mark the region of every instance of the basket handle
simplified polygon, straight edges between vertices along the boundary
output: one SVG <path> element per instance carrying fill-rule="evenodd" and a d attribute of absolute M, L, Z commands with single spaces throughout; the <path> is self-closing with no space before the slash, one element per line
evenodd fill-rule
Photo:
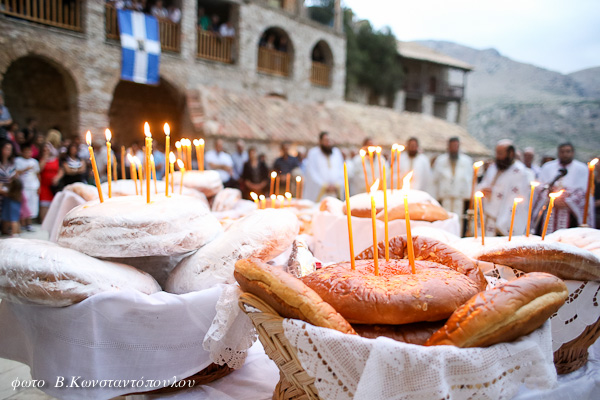
<path fill-rule="evenodd" d="M 243 292 L 240 296 L 238 303 L 243 312 L 247 314 L 257 312 L 252 310 L 252 308 L 256 309 L 263 313 L 270 314 L 280 317 L 280 315 L 270 306 L 260 298 L 252 294 L 247 292 Z"/>

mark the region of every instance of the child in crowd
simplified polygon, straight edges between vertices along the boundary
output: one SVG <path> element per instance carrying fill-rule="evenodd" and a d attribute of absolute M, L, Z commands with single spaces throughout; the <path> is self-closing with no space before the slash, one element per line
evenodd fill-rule
<path fill-rule="evenodd" d="M 3 195 L 2 206 L 2 233 L 7 234 L 11 234 L 12 237 L 16 237 L 20 232 L 20 224 L 19 224 L 21 209 L 21 205 L 23 197 L 23 185 L 20 179 L 16 176 L 14 176 L 8 185 L 7 190 Z"/>
<path fill-rule="evenodd" d="M 32 157 L 32 145 L 28 143 L 21 146 L 22 156 L 15 159 L 15 165 L 17 172 L 20 176 L 24 189 L 23 195 L 24 194 L 29 211 L 29 215 L 23 215 L 23 219 L 22 223 L 26 231 L 32 231 L 31 221 L 38 217 L 39 203 L 39 196 L 40 180 L 39 176 L 40 172 L 39 162 Z"/>

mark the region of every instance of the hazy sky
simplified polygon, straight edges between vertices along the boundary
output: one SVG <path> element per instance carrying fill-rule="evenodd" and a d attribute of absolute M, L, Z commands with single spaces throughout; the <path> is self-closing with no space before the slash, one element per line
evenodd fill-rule
<path fill-rule="evenodd" d="M 600 66 L 600 0 L 393 0 L 342 0 L 359 18 L 368 19 L 377 28 L 389 25 L 398 39 L 407 41 L 424 39 L 447 40 L 478 49 L 494 48 L 504 55 L 517 61 L 529 63 L 552 70 L 567 73 L 591 67 Z"/>

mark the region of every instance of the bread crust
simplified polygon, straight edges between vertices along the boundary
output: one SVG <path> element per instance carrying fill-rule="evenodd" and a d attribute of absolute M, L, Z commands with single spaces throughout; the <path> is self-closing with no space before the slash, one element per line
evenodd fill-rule
<path fill-rule="evenodd" d="M 330 304 L 351 323 L 368 324 L 389 324 L 394 325 L 425 321 L 435 321 L 447 318 L 461 305 L 479 291 L 478 287 L 470 278 L 450 268 L 428 261 L 416 261 L 416 274 L 412 274 L 408 260 L 379 260 L 379 276 L 374 276 L 373 260 L 356 260 L 356 270 L 351 270 L 350 263 L 342 263 L 328 266 L 300 279 L 315 291 L 322 299 Z"/>
<path fill-rule="evenodd" d="M 308 322 L 316 326 L 337 330 L 344 333 L 355 334 L 354 330 L 349 323 L 315 292 L 298 279 L 287 273 L 280 268 L 267 264 L 256 258 L 238 260 L 235 265 L 234 276 L 242 289 L 255 295 L 260 298 L 276 310 L 282 317 L 298 319 Z"/>
<path fill-rule="evenodd" d="M 402 342 L 412 344 L 423 345 L 431 336 L 435 332 L 444 325 L 445 320 L 440 321 L 430 322 L 421 322 L 409 324 L 397 325 L 376 325 L 354 324 L 353 327 L 360 336 L 373 339 L 383 336 Z"/>
<path fill-rule="evenodd" d="M 554 313 L 563 305 L 568 295 L 567 287 L 562 280 L 551 274 L 533 272 L 484 292 L 479 293 L 455 311 L 443 327 L 432 335 L 425 345 L 429 346 L 438 345 L 453 345 L 459 347 L 485 347 L 502 342 L 510 342 L 537 329 Z"/>
<path fill-rule="evenodd" d="M 472 281 L 476 283 L 480 291 L 485 290 L 487 282 L 483 273 L 472 259 L 449 245 L 435 239 L 423 236 L 413 236 L 413 243 L 415 259 L 418 260 L 431 261 L 453 269 L 469 277 Z M 390 259 L 408 259 L 407 244 L 408 246 L 406 235 L 402 235 L 391 238 L 389 242 Z M 359 254 L 356 259 L 373 259 L 373 245 Z M 385 241 L 378 242 L 378 251 L 380 256 L 384 254 L 385 248 Z"/>

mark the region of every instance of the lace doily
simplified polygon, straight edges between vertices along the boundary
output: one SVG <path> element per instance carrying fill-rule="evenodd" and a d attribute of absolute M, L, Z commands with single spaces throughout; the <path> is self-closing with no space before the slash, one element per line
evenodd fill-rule
<path fill-rule="evenodd" d="M 238 305 L 239 297 L 242 293 L 238 285 L 222 285 L 223 289 L 216 305 L 216 314 L 206 335 L 203 342 L 203 348 L 210 353 L 210 357 L 213 362 L 222 365 L 226 363 L 231 368 L 238 369 L 242 367 L 245 361 L 248 349 L 253 345 L 257 338 L 257 334 L 253 324 L 249 317 L 242 311 Z"/>
<path fill-rule="evenodd" d="M 502 343 L 486 348 L 461 349 L 451 346 L 426 347 L 398 342 L 388 338 L 367 339 L 357 336 L 345 335 L 336 331 L 312 326 L 301 321 L 286 319 L 283 324 L 285 335 L 293 346 L 298 349 L 298 358 L 309 375 L 315 377 L 315 384 L 321 398 L 332 399 L 445 399 L 490 398 L 494 399 L 511 398 L 517 393 L 523 382 L 529 387 L 550 388 L 556 384 L 557 379 L 551 347 L 550 323 L 546 322 L 540 329 L 511 343 Z"/>
<path fill-rule="evenodd" d="M 564 305 L 551 318 L 551 323 L 553 347 L 553 351 L 557 350 L 565 343 L 567 343 L 576 338 L 585 330 L 587 326 L 595 323 L 600 317 L 600 282 L 594 281 L 586 281 L 564 280 L 569 292 L 569 296 Z M 490 264 L 482 266 L 482 270 L 487 277 L 503 279 L 510 281 L 524 274 L 524 273 L 516 269 L 494 264 Z"/>

